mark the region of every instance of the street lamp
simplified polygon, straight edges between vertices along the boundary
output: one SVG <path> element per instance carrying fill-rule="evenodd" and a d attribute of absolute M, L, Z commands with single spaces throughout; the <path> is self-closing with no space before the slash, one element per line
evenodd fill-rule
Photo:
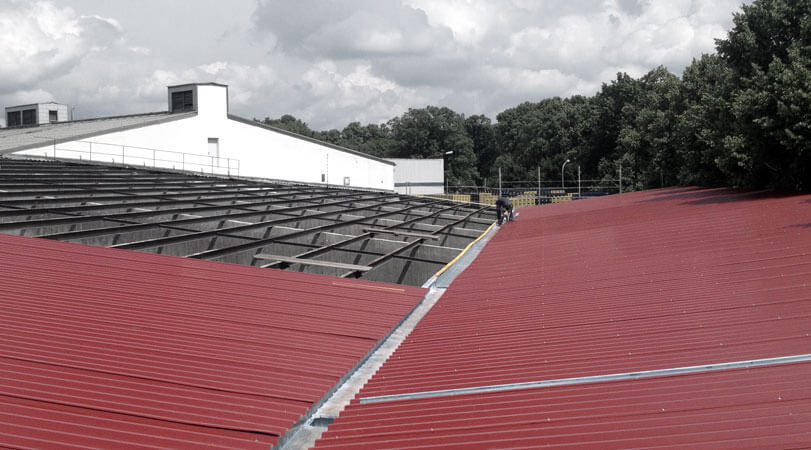
<path fill-rule="evenodd" d="M 570 161 L 568 158 L 563 164 L 561 170 L 561 182 L 562 188 L 565 188 L 564 175 L 564 169 L 566 164 L 570 162 Z"/>
<path fill-rule="evenodd" d="M 444 167 L 444 176 L 445 186 L 444 193 L 447 194 L 448 188 L 448 178 L 447 174 L 448 170 L 448 166 Z M 445 158 L 445 156 L 452 155 L 454 151 L 445 151 L 443 155 L 443 161 Z"/>

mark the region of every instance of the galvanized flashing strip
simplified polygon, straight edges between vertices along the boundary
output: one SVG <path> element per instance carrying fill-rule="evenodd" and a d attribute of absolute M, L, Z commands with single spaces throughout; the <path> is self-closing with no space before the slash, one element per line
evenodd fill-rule
<path fill-rule="evenodd" d="M 381 340 L 320 399 L 292 426 L 279 439 L 272 449 L 279 450 L 306 448 L 311 448 L 326 428 L 313 426 L 310 421 L 323 414 L 325 410 L 329 410 L 333 416 L 337 416 L 355 396 L 406 338 L 423 317 L 428 312 L 444 293 L 444 289 L 431 288 L 423 297 Z M 332 283 L 338 285 L 344 285 L 343 281 Z M 359 287 L 364 285 L 356 284 L 354 286 Z"/>
<path fill-rule="evenodd" d="M 693 366 L 613 374 L 539 381 L 482 386 L 399 394 L 365 397 L 359 399 L 360 404 L 376 403 L 412 399 L 417 399 L 468 394 L 495 392 L 534 388 L 561 386 L 611 381 L 632 380 L 656 377 L 699 373 L 733 369 L 767 366 L 811 361 L 811 353 L 791 356 Z"/>

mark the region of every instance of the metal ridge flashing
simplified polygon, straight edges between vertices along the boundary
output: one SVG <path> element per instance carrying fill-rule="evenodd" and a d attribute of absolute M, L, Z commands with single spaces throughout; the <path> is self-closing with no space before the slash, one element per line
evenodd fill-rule
<path fill-rule="evenodd" d="M 320 425 L 313 423 L 321 419 L 327 426 L 334 417 L 322 417 L 323 409 L 334 409 L 343 410 L 350 400 L 355 397 L 372 375 L 383 365 L 421 319 L 439 299 L 445 291 L 431 288 L 410 311 L 399 320 L 384 337 L 377 342 L 358 362 L 293 425 L 283 434 L 279 438 L 273 449 L 288 449 L 312 446 L 325 428 L 320 428 Z M 352 394 L 339 399 L 340 390 L 345 390 Z M 365 380 L 359 379 L 365 376 Z"/>
<path fill-rule="evenodd" d="M 758 367 L 811 361 L 811 354 L 797 355 L 742 361 L 709 364 L 703 365 L 602 375 L 561 379 L 492 385 L 398 394 L 364 397 L 358 399 L 361 404 L 377 403 L 401 400 L 409 400 L 469 394 L 507 391 L 512 390 L 594 383 L 598 382 L 632 380 L 664 376 L 692 374 L 734 369 Z"/>

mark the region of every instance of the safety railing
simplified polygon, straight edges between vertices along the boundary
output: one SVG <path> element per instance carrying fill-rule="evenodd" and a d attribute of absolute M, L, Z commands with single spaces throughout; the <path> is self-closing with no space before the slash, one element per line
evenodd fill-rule
<path fill-rule="evenodd" d="M 216 175 L 239 176 L 240 164 L 238 159 L 143 147 L 81 140 L 55 144 L 50 147 L 43 148 L 45 157 L 56 159 L 73 159 L 124 165 L 158 168 L 162 168 Z"/>

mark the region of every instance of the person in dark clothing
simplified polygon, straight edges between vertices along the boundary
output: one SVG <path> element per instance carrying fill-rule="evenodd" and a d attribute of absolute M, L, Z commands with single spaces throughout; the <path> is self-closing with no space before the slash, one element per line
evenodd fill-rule
<path fill-rule="evenodd" d="M 499 197 L 496 202 L 497 216 L 497 221 L 498 225 L 502 225 L 505 216 L 509 222 L 514 220 L 513 211 L 513 207 L 512 203 L 510 199 L 505 197 Z"/>

